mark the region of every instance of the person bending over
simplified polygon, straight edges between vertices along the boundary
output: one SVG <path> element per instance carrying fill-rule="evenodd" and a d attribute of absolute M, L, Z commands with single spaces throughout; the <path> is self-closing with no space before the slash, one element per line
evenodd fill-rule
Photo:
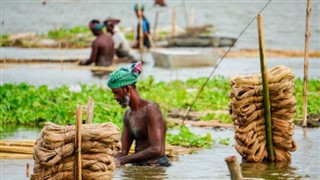
<path fill-rule="evenodd" d="M 117 25 L 120 21 L 121 20 L 109 17 L 104 22 L 104 24 L 106 27 L 107 32 L 111 34 L 114 42 L 115 53 L 118 58 L 123 59 L 130 62 L 136 62 L 136 61 L 129 51 L 130 49 L 130 47 L 124 35 L 120 30 Z"/>
<path fill-rule="evenodd" d="M 166 123 L 163 117 L 162 113 L 158 104 L 141 98 L 135 85 L 142 69 L 142 65 L 140 61 L 130 67 L 131 68 L 123 68 L 111 73 L 107 84 L 111 89 L 114 95 L 115 100 L 124 108 L 129 107 L 124 114 L 123 123 L 123 131 L 121 137 L 122 148 L 120 152 L 115 155 L 115 163 L 117 167 L 129 163 L 140 166 L 144 165 L 159 166 L 163 166 L 167 167 L 171 165 L 165 153 Z M 131 145 L 135 142 L 134 154 L 128 155 Z"/>
<path fill-rule="evenodd" d="M 82 61 L 81 60 L 80 65 L 89 65 L 94 62 L 96 66 L 109 66 L 113 64 L 114 48 L 114 43 L 110 35 L 106 34 L 102 30 L 104 26 L 99 20 L 93 20 L 89 22 L 89 27 L 94 36 L 96 36 L 95 40 L 92 42 L 91 47 L 92 48 L 90 57 L 88 60 Z"/>

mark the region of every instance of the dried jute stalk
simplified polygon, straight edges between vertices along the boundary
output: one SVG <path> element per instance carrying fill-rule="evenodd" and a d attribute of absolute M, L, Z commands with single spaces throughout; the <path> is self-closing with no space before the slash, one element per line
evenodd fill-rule
<path fill-rule="evenodd" d="M 231 101 L 229 105 L 230 114 L 235 126 L 235 137 L 236 143 L 235 147 L 242 157 L 244 161 L 251 162 L 261 162 L 267 159 L 268 155 L 266 144 L 266 137 L 262 90 L 262 82 L 260 74 L 254 74 L 254 75 L 234 77 L 230 79 L 230 84 L 232 88 L 231 92 L 228 94 Z M 296 150 L 297 146 L 293 139 L 294 127 L 292 120 L 292 118 L 296 112 L 296 101 L 293 95 L 294 83 L 293 84 L 294 75 L 290 69 L 283 66 L 276 66 L 268 71 L 269 81 L 269 87 L 271 110 L 272 120 L 273 142 L 275 153 L 275 161 L 291 161 L 291 152 Z"/>
<path fill-rule="evenodd" d="M 39 180 L 42 179 L 74 179 L 75 156 L 75 126 L 61 126 L 47 122 L 41 132 L 40 136 L 36 141 L 34 148 L 33 155 L 35 162 L 33 171 L 35 173 L 31 175 L 31 179 Z M 115 167 L 114 162 L 113 155 L 117 153 L 121 148 L 120 135 L 120 131 L 118 127 L 111 123 L 105 123 L 101 124 L 83 124 L 81 135 L 82 141 L 81 145 L 82 159 L 82 173 L 83 179 L 112 179 Z"/>

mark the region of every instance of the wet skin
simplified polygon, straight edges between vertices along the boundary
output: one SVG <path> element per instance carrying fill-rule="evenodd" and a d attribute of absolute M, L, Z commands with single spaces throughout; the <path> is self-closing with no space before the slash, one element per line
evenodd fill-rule
<path fill-rule="evenodd" d="M 115 163 L 117 167 L 129 163 L 134 163 L 146 161 L 155 159 L 165 155 L 165 146 L 166 124 L 163 117 L 158 105 L 152 102 L 142 99 L 135 88 L 131 86 L 126 86 L 122 88 L 112 89 L 114 96 L 115 100 L 124 108 L 127 103 L 130 108 L 126 111 L 123 120 L 124 126 L 121 138 L 122 148 L 120 152 L 115 156 Z M 135 153 L 131 155 L 128 155 L 131 146 L 134 140 L 135 142 Z"/>
<path fill-rule="evenodd" d="M 112 65 L 113 61 L 113 57 L 115 52 L 114 47 L 114 43 L 111 36 L 107 34 L 106 34 L 101 30 L 91 30 L 92 32 L 96 37 L 96 39 L 92 42 L 91 49 L 92 49 L 91 54 L 89 59 L 85 61 L 80 63 L 80 65 L 88 65 L 92 63 L 95 63 L 95 65 L 100 66 L 108 66 Z"/>

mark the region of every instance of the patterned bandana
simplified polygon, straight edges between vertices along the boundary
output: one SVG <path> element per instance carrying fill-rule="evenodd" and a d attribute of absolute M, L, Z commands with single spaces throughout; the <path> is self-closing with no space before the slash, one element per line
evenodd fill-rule
<path fill-rule="evenodd" d="M 123 67 L 118 70 L 111 73 L 110 76 L 110 77 L 107 83 L 108 86 L 113 89 L 120 88 L 124 86 L 132 84 L 136 82 L 137 82 L 139 76 L 140 76 L 142 69 L 142 63 L 139 61 L 131 66 L 130 68 L 123 68 Z"/>
<path fill-rule="evenodd" d="M 104 26 L 104 24 L 100 23 L 94 23 L 90 22 L 89 24 L 89 28 L 95 30 L 101 30 Z"/>

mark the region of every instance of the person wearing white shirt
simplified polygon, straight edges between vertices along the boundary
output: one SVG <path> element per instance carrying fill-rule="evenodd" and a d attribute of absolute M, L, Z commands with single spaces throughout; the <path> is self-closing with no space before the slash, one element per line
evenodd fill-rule
<path fill-rule="evenodd" d="M 135 58 L 129 53 L 130 47 L 124 35 L 120 30 L 117 25 L 120 21 L 120 20 L 112 18 L 108 18 L 108 19 L 104 21 L 105 27 L 106 25 L 107 32 L 111 34 L 114 42 L 115 53 L 118 58 L 127 61 L 132 62 L 136 62 Z"/>

